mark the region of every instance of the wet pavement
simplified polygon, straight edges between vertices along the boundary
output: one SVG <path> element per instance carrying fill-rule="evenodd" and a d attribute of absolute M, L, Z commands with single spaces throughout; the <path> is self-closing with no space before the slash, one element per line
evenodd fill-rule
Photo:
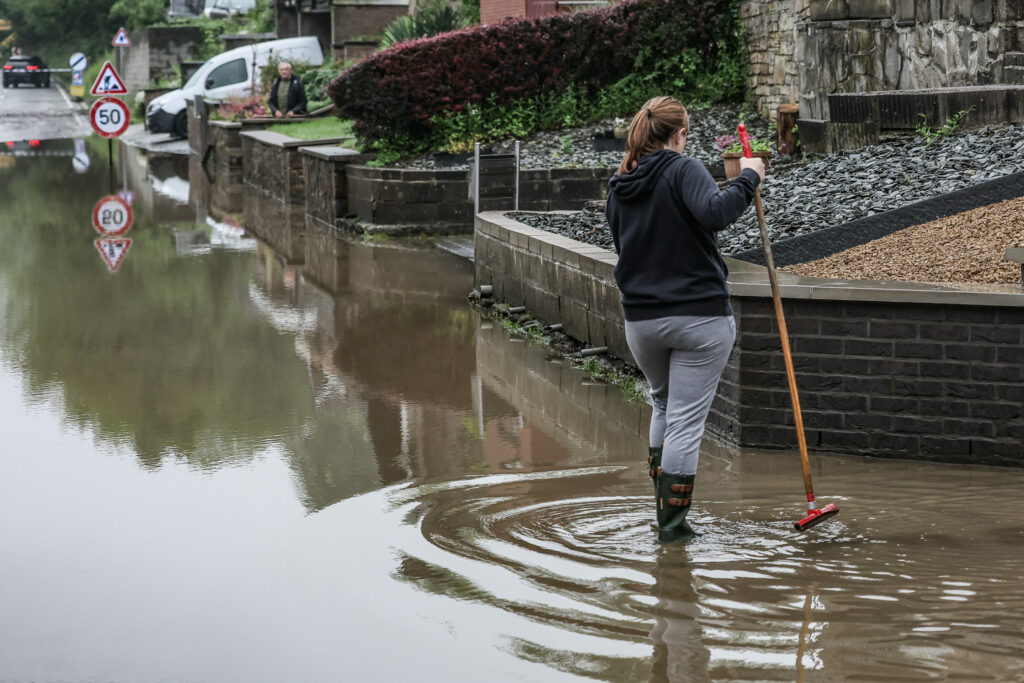
<path fill-rule="evenodd" d="M 0 427 L 0 681 L 564 681 L 829 681 L 1024 680 L 1024 471 L 812 455 L 818 499 L 839 503 L 841 515 L 801 535 L 790 526 L 801 515 L 802 483 L 796 453 L 740 451 L 706 441 L 695 493 L 694 524 L 704 535 L 690 544 L 659 547 L 652 532 L 653 504 L 644 458 L 647 412 L 478 315 L 464 300 L 474 281 L 470 261 L 424 243 L 352 241 L 339 247 L 327 277 L 251 238 L 236 209 L 210 203 L 239 193 L 211 187 L 189 160 L 120 148 L 112 189 L 105 144 L 86 143 L 88 168 L 73 165 L 73 141 L 44 141 L 38 155 L 10 156 L 0 175 L 6 209 L 0 219 Z M 115 273 L 96 243 L 92 209 L 110 191 L 129 190 L 135 219 Z"/>
<path fill-rule="evenodd" d="M 0 88 L 0 141 L 41 140 L 52 140 L 90 135 L 91 129 L 88 119 L 87 104 L 74 102 L 59 88 L 54 78 L 49 88 L 38 88 L 23 84 L 16 87 Z"/>

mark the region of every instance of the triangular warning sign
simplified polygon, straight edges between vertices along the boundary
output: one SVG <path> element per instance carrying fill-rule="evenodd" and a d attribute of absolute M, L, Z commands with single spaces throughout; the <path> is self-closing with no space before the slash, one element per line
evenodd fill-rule
<path fill-rule="evenodd" d="M 109 61 L 106 61 L 101 69 L 97 78 L 90 92 L 94 96 L 102 96 L 120 94 L 127 94 L 127 90 L 123 82 Z"/>
<path fill-rule="evenodd" d="M 113 273 L 117 271 L 132 243 L 132 239 L 128 238 L 110 238 L 108 239 L 97 239 L 94 242 L 110 272 Z"/>
<path fill-rule="evenodd" d="M 121 26 L 111 43 L 114 47 L 131 47 L 131 42 L 126 33 L 125 29 Z"/>

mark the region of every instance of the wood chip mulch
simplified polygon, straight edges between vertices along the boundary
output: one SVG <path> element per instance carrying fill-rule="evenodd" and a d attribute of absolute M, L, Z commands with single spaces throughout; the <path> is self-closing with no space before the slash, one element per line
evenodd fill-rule
<path fill-rule="evenodd" d="M 1024 197 L 990 205 L 952 216 L 904 229 L 887 236 L 816 261 L 788 266 L 780 270 L 811 277 L 842 279 L 877 280 L 935 283 L 962 283 L 1021 284 L 1021 265 L 1004 259 L 1006 248 L 1024 246 Z"/>

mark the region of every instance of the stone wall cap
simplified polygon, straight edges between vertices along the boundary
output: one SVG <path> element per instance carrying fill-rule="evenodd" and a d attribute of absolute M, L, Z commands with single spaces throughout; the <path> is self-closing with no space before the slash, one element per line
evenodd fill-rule
<path fill-rule="evenodd" d="M 298 151 L 302 154 L 322 159 L 329 160 L 355 156 L 363 156 L 362 152 L 337 145 L 310 145 L 300 147 Z"/>
<path fill-rule="evenodd" d="M 239 129 L 243 126 L 240 122 L 223 120 L 212 120 L 208 123 L 215 127 L 229 129 Z"/>
<path fill-rule="evenodd" d="M 241 134 L 242 137 L 246 137 L 272 146 L 285 147 L 286 143 L 291 142 L 300 142 L 294 138 L 278 133 L 265 130 L 256 130 L 254 131 L 243 131 Z"/>
<path fill-rule="evenodd" d="M 940 304 L 1019 307 L 1024 308 L 1024 290 L 1015 285 L 968 283 L 952 283 L 945 285 L 909 282 L 810 278 L 779 271 L 777 275 L 781 297 L 791 299 Z M 726 257 L 725 261 L 730 271 L 728 284 L 732 296 L 771 297 L 771 292 L 766 267 Z"/>
<path fill-rule="evenodd" d="M 337 144 L 343 141 L 351 140 L 351 137 L 339 137 L 308 140 L 298 139 L 279 133 L 266 130 L 258 130 L 254 131 L 243 131 L 241 135 L 258 141 L 271 146 L 285 148 L 308 147 Z"/>

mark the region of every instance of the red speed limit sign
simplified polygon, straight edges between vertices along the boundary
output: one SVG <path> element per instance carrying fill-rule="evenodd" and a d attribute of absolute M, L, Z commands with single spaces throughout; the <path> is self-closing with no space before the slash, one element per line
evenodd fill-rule
<path fill-rule="evenodd" d="M 124 234 L 131 228 L 133 221 L 133 214 L 129 205 L 120 197 L 113 195 L 109 195 L 100 199 L 93 209 L 92 218 L 93 225 L 100 234 L 106 236 L 115 236 Z"/>
<path fill-rule="evenodd" d="M 130 115 L 128 107 L 120 100 L 110 97 L 105 97 L 96 101 L 91 108 L 90 113 L 91 124 L 96 133 L 105 138 L 113 138 L 122 135 L 130 124 Z"/>

